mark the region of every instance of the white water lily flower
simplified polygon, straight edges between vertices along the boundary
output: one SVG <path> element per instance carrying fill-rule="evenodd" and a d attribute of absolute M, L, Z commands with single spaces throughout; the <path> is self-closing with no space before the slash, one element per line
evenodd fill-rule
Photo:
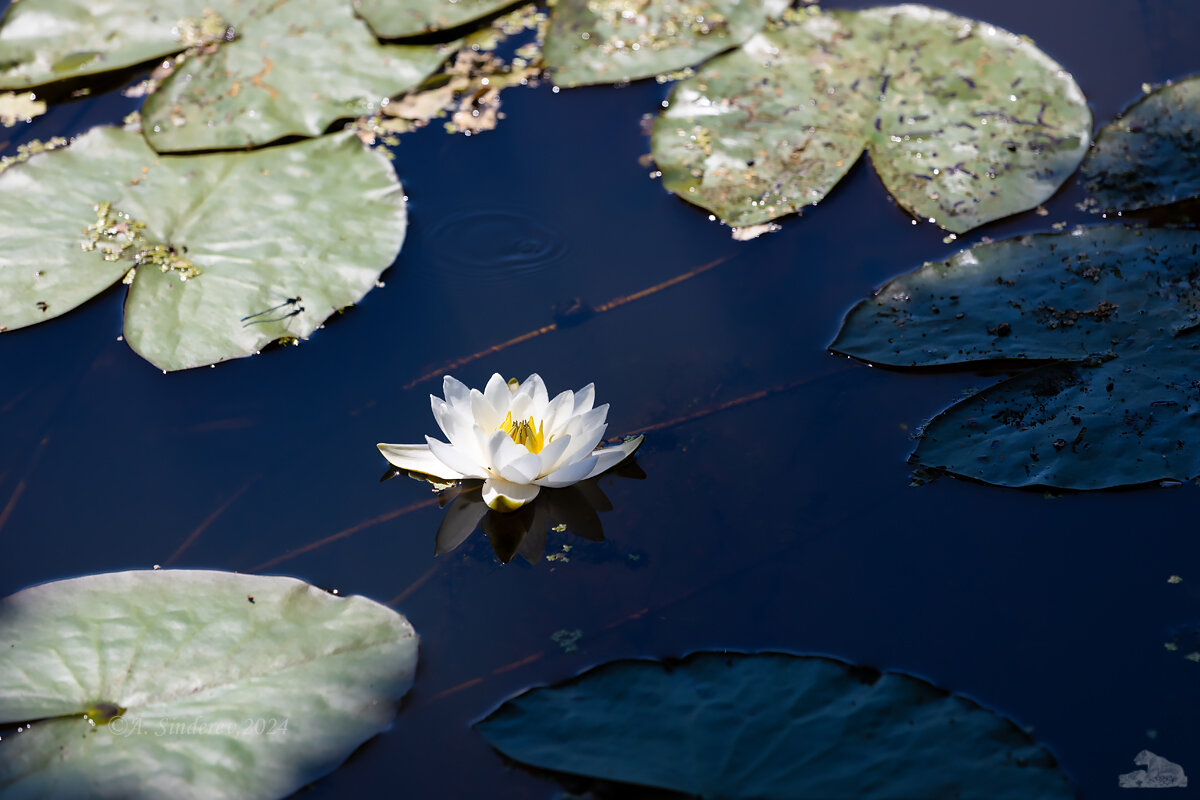
<path fill-rule="evenodd" d="M 641 435 L 607 449 L 596 449 L 606 431 L 607 404 L 594 408 L 594 387 L 591 383 L 577 392 L 565 391 L 551 400 L 540 376 L 532 373 L 524 382 L 507 381 L 494 373 L 482 393 L 447 375 L 444 379 L 444 400 L 431 395 L 433 414 L 449 443 L 426 436 L 427 445 L 378 444 L 379 451 L 397 468 L 446 480 L 483 479 L 483 497 L 489 508 L 504 512 L 514 511 L 534 499 L 542 487 L 559 489 L 602 473 L 632 454 L 644 439 Z"/>

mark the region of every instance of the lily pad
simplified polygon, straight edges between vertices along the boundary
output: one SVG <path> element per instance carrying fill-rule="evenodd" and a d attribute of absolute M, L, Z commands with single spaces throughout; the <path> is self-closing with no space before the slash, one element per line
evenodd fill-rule
<path fill-rule="evenodd" d="M 1057 363 L 1032 370 L 970 397 L 937 416 L 925 429 L 912 459 L 920 465 L 987 482 L 1011 487 L 1044 486 L 1083 490 L 1132 485 L 1158 481 L 1183 481 L 1200 475 L 1200 381 L 1196 378 L 1200 360 L 1200 337 L 1189 335 L 1123 354 L 1109 362 Z"/>
<path fill-rule="evenodd" d="M 1091 116 L 1079 87 L 1066 71 L 1024 38 L 988 24 L 915 4 L 862 10 L 797 13 L 748 40 L 740 49 L 707 63 L 695 76 L 678 84 L 655 125 L 651 144 L 666 188 L 737 227 L 759 224 L 798 211 L 823 199 L 866 148 L 885 187 L 909 213 L 957 233 L 1036 206 L 1051 196 L 1083 158 L 1089 139 Z"/>
<path fill-rule="evenodd" d="M 445 47 L 381 45 L 346 3 L 323 0 L 293 0 L 268 6 L 238 24 L 239 39 L 195 52 L 147 99 L 143 111 L 145 134 L 159 152 L 246 147 L 266 143 L 291 135 L 317 136 L 335 120 L 377 113 L 384 101 L 413 87 L 440 66 L 446 57 Z"/>
<path fill-rule="evenodd" d="M 780 14 L 788 5 L 787 0 L 663 0 L 651 3 L 632 4 L 621 0 L 558 0 L 552 10 L 543 56 L 555 82 L 566 87 L 603 83 L 616 83 L 668 73 L 695 64 L 739 44 L 761 29 L 769 16 Z"/>
<path fill-rule="evenodd" d="M 7 244 L 0 254 L 0 329 L 14 329 L 63 314 L 124 277 L 133 281 L 125 312 L 125 338 L 137 352 L 163 370 L 184 369 L 253 354 L 271 341 L 306 339 L 330 314 L 361 299 L 395 258 L 404 238 L 406 219 L 403 191 L 388 160 L 346 134 L 251 152 L 184 157 L 156 155 L 137 133 L 101 127 L 82 136 L 70 147 L 38 155 L 0 174 L 0 234 Z"/>
<path fill-rule="evenodd" d="M 1124 111 L 1118 118 L 1101 129 L 1082 167 L 1086 188 L 1098 202 L 1094 212 L 1144 209 L 1200 196 L 1200 78 L 1194 77 L 1158 88 Z"/>
<path fill-rule="evenodd" d="M 396 38 L 421 34 L 459 26 L 482 18 L 516 4 L 520 0 L 354 0 L 354 9 L 370 26 L 377 35 L 383 38 Z"/>
<path fill-rule="evenodd" d="M 908 675 L 859 667 L 831 658 L 770 653 L 750 654 L 696 653 L 678 662 L 615 660 L 553 687 L 535 688 L 507 702 L 476 726 L 489 743 L 509 758 L 533 767 L 729 800 L 816 797 L 895 798 L 905 797 L 1070 798 L 1074 792 L 1052 756 L 1009 720 L 965 698 Z"/>
<path fill-rule="evenodd" d="M 199 43 L 201 9 L 210 9 L 213 19 L 239 20 L 270 4 L 270 0 L 204 0 L 203 4 L 188 0 L 22 0 L 9 5 L 0 25 L 0 89 L 25 88 L 119 69 L 178 52 Z M 216 39 L 224 32 L 225 25 L 221 25 Z"/>
<path fill-rule="evenodd" d="M 1102 226 L 1061 234 L 1040 234 L 977 246 L 888 282 L 873 298 L 861 302 L 849 313 L 831 350 L 885 366 L 920 367 L 1020 360 L 1043 362 L 1044 366 L 1003 382 L 952 407 L 928 424 L 912 459 L 919 464 L 999 485 L 1092 489 L 1200 476 L 1200 395 L 1194 369 L 1200 364 L 1200 272 L 1196 268 L 1200 231 Z"/>
<path fill-rule="evenodd" d="M 417 658 L 417 639 L 407 619 L 363 597 L 336 597 L 295 579 L 215 572 L 162 570 L 112 573 L 50 583 L 27 589 L 0 602 L 0 722 L 31 723 L 0 741 L 0 795 L 35 798 L 279 798 L 336 768 L 359 744 L 390 725 L 397 702 L 411 686 Z"/>

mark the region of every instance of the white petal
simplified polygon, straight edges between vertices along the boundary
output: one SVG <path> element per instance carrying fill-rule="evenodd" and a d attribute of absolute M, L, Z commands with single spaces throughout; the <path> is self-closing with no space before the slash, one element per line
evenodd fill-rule
<path fill-rule="evenodd" d="M 539 454 L 541 465 L 540 474 L 534 477 L 542 477 L 552 472 L 561 465 L 563 455 L 569 446 L 572 438 L 569 434 L 563 434 L 556 437 L 546 445 Z"/>
<path fill-rule="evenodd" d="M 526 392 L 519 392 L 513 395 L 510 409 L 514 421 L 523 421 L 528 419 L 534 415 L 535 403 L 531 395 Z"/>
<path fill-rule="evenodd" d="M 486 453 L 488 457 L 487 465 L 493 474 L 500 475 L 506 465 L 516 461 L 529 453 L 525 447 L 518 444 L 504 431 L 496 431 L 488 436 Z"/>
<path fill-rule="evenodd" d="M 462 473 L 449 467 L 433 455 L 428 445 L 412 445 L 379 443 L 377 446 L 381 453 L 391 464 L 400 469 L 448 480 L 458 480 L 465 477 Z"/>
<path fill-rule="evenodd" d="M 594 403 L 595 393 L 595 385 L 591 383 L 575 392 L 573 414 L 582 414 L 592 409 Z"/>
<path fill-rule="evenodd" d="M 543 380 L 537 373 L 533 373 L 521 384 L 520 391 L 529 395 L 533 401 L 534 411 L 534 415 L 541 419 L 544 415 L 545 409 L 549 401 L 548 392 Z"/>
<path fill-rule="evenodd" d="M 560 464 L 566 465 L 579 460 L 592 453 L 603 438 L 607 427 L 606 423 L 601 422 L 597 424 L 594 422 L 589 426 L 581 423 L 581 430 L 572 436 L 571 444 L 561 457 Z M 598 411 L 607 412 L 607 405 L 586 414 L 584 419 Z M 603 419 L 604 414 L 600 414 L 592 419 Z"/>
<path fill-rule="evenodd" d="M 504 513 L 514 511 L 531 501 L 536 497 L 540 490 L 539 486 L 531 484 L 517 484 L 497 478 L 489 478 L 484 482 L 482 490 L 484 500 L 489 508 Z"/>
<path fill-rule="evenodd" d="M 544 477 L 537 479 L 534 483 L 547 488 L 561 488 L 575 483 L 588 476 L 598 460 L 597 456 L 591 455 L 578 462 L 564 467 L 555 471 Z"/>
<path fill-rule="evenodd" d="M 524 454 L 506 462 L 499 470 L 500 477 L 511 482 L 528 484 L 540 476 L 542 469 L 542 461 L 539 455 L 526 451 Z"/>
<path fill-rule="evenodd" d="M 443 381 L 443 394 L 447 403 L 452 407 L 465 410 L 469 409 L 469 390 L 466 385 L 451 376 L 445 375 Z"/>
<path fill-rule="evenodd" d="M 541 418 L 544 424 L 544 431 L 547 438 L 562 433 L 565 426 L 572 415 L 574 404 L 574 393 L 567 389 L 549 402 L 545 411 Z"/>
<path fill-rule="evenodd" d="M 486 462 L 484 451 L 480 450 L 472 431 L 474 424 L 469 411 L 465 413 L 435 398 L 432 404 L 435 419 L 445 435 L 450 445 L 464 454 L 475 464 L 482 465 Z"/>
<path fill-rule="evenodd" d="M 505 415 L 498 415 L 491 404 L 479 390 L 472 389 L 470 395 L 471 411 L 475 423 L 487 430 L 493 430 L 498 428 Z"/>
<path fill-rule="evenodd" d="M 485 386 L 484 396 L 494 409 L 497 416 L 502 420 L 508 412 L 511 404 L 512 392 L 500 373 L 494 373 Z"/>
<path fill-rule="evenodd" d="M 597 457 L 597 461 L 595 465 L 586 477 L 590 478 L 600 474 L 615 466 L 628 457 L 641 445 L 644 439 L 643 434 L 632 439 L 610 447 L 594 451 L 593 455 Z"/>
<path fill-rule="evenodd" d="M 462 451 L 450 445 L 427 436 L 426 440 L 433 455 L 440 461 L 448 467 L 459 472 L 463 477 L 474 478 L 486 478 L 487 474 L 482 465 L 476 463 Z"/>

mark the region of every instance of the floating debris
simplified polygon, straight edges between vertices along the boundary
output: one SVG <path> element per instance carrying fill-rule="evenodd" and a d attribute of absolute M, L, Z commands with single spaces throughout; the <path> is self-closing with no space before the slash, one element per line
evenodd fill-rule
<path fill-rule="evenodd" d="M 0 125 L 11 127 L 21 122 L 28 122 L 47 111 L 47 106 L 45 102 L 37 99 L 36 95 L 32 92 L 19 93 L 11 92 L 0 93 Z"/>

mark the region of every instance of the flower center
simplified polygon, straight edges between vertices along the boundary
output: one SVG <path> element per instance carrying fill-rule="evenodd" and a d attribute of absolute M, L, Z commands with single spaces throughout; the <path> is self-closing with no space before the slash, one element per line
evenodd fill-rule
<path fill-rule="evenodd" d="M 531 453 L 538 453 L 543 449 L 545 442 L 543 423 L 539 421 L 535 429 L 533 417 L 522 421 L 514 421 L 510 411 L 499 428 L 507 433 L 514 442 L 525 447 Z"/>

